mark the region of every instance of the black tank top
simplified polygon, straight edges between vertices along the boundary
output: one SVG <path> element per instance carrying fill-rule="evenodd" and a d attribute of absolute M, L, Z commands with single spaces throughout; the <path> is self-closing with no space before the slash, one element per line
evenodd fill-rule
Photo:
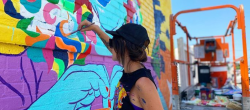
<path fill-rule="evenodd" d="M 123 75 L 121 79 L 120 78 L 120 82 L 123 87 L 128 94 L 134 85 L 135 85 L 136 81 L 142 77 L 146 77 L 150 79 L 154 84 L 156 86 L 152 76 L 151 73 L 151 71 L 150 70 L 145 68 L 140 68 L 142 69 L 139 69 L 131 73 L 127 73 L 123 72 Z M 122 99 L 122 108 L 119 110 L 134 110 L 133 106 L 130 101 L 129 96 L 130 95 L 126 95 L 126 97 Z"/>

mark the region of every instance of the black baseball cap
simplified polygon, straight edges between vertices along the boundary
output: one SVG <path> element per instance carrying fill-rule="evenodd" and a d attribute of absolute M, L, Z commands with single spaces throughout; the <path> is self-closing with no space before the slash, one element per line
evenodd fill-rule
<path fill-rule="evenodd" d="M 140 47 L 145 49 L 147 47 L 150 42 L 147 32 L 147 31 L 143 26 L 136 24 L 132 23 L 128 23 L 124 25 L 123 25 L 118 29 L 115 31 L 105 31 L 108 33 L 112 35 L 119 36 L 123 37 L 124 39 L 129 41 L 134 44 Z"/>

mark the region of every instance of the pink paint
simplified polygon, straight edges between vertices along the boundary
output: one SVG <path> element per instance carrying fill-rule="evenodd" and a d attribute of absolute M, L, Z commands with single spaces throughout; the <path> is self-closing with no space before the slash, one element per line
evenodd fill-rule
<path fill-rule="evenodd" d="M 6 5 L 4 4 L 8 1 L 6 0 L 2 0 L 4 5 Z"/>
<path fill-rule="evenodd" d="M 43 14 L 45 21 L 49 24 L 54 24 L 56 20 L 56 16 L 53 18 L 51 18 L 50 14 L 49 14 L 51 10 L 56 9 L 61 9 L 56 5 L 51 3 L 47 3 L 44 8 Z"/>
<path fill-rule="evenodd" d="M 43 55 L 47 63 L 48 67 L 48 74 L 52 68 L 54 60 L 53 53 L 53 51 L 49 49 L 54 49 L 55 43 L 55 37 L 53 36 L 51 36 L 47 43 L 45 47 L 45 49 L 42 49 L 43 53 Z"/>
<path fill-rule="evenodd" d="M 86 31 L 86 34 L 89 39 L 95 44 L 97 43 L 97 41 L 95 33 L 92 31 Z"/>
<path fill-rule="evenodd" d="M 26 0 L 29 2 L 35 2 L 37 0 Z"/>
<path fill-rule="evenodd" d="M 127 12 L 127 22 L 130 22 L 131 19 L 133 23 L 133 15 L 134 15 L 136 11 L 133 6 L 133 2 L 130 0 L 128 2 L 128 4 L 125 4 L 124 2 L 124 7 L 126 8 Z"/>
<path fill-rule="evenodd" d="M 55 47 L 55 36 L 51 36 L 47 43 L 45 47 L 46 48 L 53 50 Z"/>
<path fill-rule="evenodd" d="M 86 42 L 86 36 L 83 31 L 82 33 L 81 31 L 82 36 L 83 34 L 84 42 Z"/>
<path fill-rule="evenodd" d="M 77 11 L 77 16 L 76 14 L 77 22 L 79 25 L 81 23 L 82 15 L 82 8 L 79 8 Z"/>

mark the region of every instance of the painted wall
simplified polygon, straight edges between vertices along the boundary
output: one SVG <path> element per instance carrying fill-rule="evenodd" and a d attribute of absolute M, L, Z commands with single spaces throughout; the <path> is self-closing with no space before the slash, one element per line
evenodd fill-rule
<path fill-rule="evenodd" d="M 165 109 L 172 109 L 172 105 L 171 96 L 172 92 L 171 83 L 170 54 L 169 31 L 169 16 L 171 13 L 171 4 L 170 0 L 0 0 L 0 89 L 0 110 L 35 109 L 33 110 L 46 109 L 50 110 L 59 109 L 81 109 L 92 110 L 100 108 L 113 108 L 113 105 L 119 105 L 116 100 L 118 86 L 119 79 L 122 75 L 122 67 L 116 62 L 112 61 L 111 54 L 104 46 L 97 34 L 93 31 L 79 32 L 69 36 L 67 34 L 77 29 L 78 23 L 85 19 L 94 22 L 104 30 L 115 30 L 123 24 L 130 22 L 140 24 L 146 27 L 150 37 L 151 41 L 148 54 L 148 62 L 145 63 L 146 67 L 152 70 L 152 74 L 158 87 L 158 91 Z"/>

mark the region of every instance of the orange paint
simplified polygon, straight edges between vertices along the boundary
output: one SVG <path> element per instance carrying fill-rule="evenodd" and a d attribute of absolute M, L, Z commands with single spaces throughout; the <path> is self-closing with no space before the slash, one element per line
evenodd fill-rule
<path fill-rule="evenodd" d="M 95 109 L 98 110 L 110 110 L 110 108 L 102 108 L 100 109 Z"/>
<path fill-rule="evenodd" d="M 172 104 L 170 104 L 171 99 L 172 100 L 170 95 L 171 95 L 170 91 L 172 88 L 168 86 L 167 81 L 170 83 L 172 82 L 171 69 L 172 68 L 168 65 L 171 65 L 170 54 L 169 50 L 163 51 L 164 50 L 160 50 L 160 54 L 162 55 L 163 59 L 162 59 L 165 63 L 165 68 L 164 66 L 165 72 L 166 73 L 162 72 L 159 74 L 161 74 L 160 76 L 160 80 L 157 76 L 157 80 L 159 85 L 160 92 L 161 91 L 164 98 L 167 104 L 168 108 L 168 110 L 172 110 Z"/>
<path fill-rule="evenodd" d="M 37 37 L 33 37 L 27 36 L 25 39 L 25 43 L 26 41 L 27 46 L 32 46 L 34 43 L 45 40 L 50 38 L 50 36 L 45 34 L 41 34 Z"/>
<path fill-rule="evenodd" d="M 36 25 L 36 32 L 38 33 L 42 33 L 38 27 Z"/>
<path fill-rule="evenodd" d="M 68 65 L 72 65 L 74 62 L 74 53 L 68 52 Z"/>
<path fill-rule="evenodd" d="M 60 27 L 59 27 L 61 34 L 65 37 L 69 35 L 71 33 L 68 33 L 66 34 L 63 29 L 63 25 L 66 23 L 68 23 L 68 21 L 66 20 L 62 20 L 60 24 Z"/>
<path fill-rule="evenodd" d="M 61 49 L 65 49 L 71 52 L 77 52 L 76 48 L 75 47 L 70 45 L 66 45 L 60 37 L 55 37 L 55 41 L 58 48 L 59 47 Z"/>

